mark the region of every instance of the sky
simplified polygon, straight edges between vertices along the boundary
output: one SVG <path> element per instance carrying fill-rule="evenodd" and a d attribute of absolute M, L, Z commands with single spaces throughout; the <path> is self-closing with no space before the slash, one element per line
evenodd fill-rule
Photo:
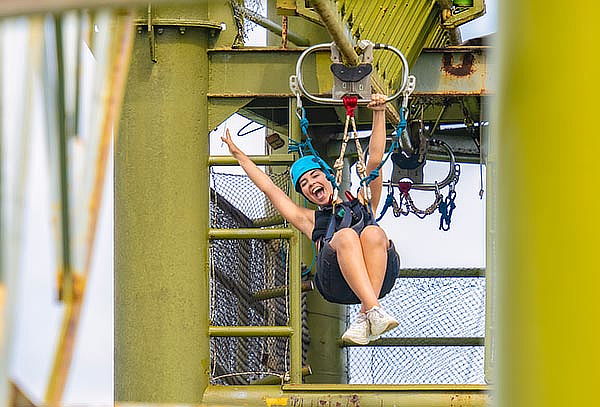
<path fill-rule="evenodd" d="M 31 144 L 33 148 L 29 169 L 29 182 L 26 189 L 25 226 L 24 232 L 25 246 L 16 292 L 17 323 L 13 333 L 14 347 L 10 362 L 10 374 L 35 401 L 42 401 L 49 372 L 62 313 L 55 299 L 53 231 L 47 175 L 47 162 L 42 124 L 41 97 L 38 92 L 32 118 L 33 127 Z M 95 257 L 88 288 L 75 355 L 65 397 L 65 405 L 111 405 L 113 393 L 113 245 L 112 164 L 107 174 Z M 479 166 L 463 164 L 461 179 L 457 187 L 457 207 L 450 232 L 438 231 L 439 216 L 432 216 L 422 221 L 412 216 L 397 219 L 389 214 L 381 223 L 400 251 L 404 267 L 470 266 L 479 267 L 484 265 L 484 215 L 485 201 L 479 199 Z M 18 61 L 26 47 L 24 31 L 14 26 L 4 34 L 2 60 L 5 78 L 4 99 L 9 100 L 23 91 L 18 85 L 24 71 Z M 488 34 L 496 30 L 496 1 L 487 1 L 488 14 L 462 27 L 463 39 Z M 18 134 L 18 115 L 9 104 L 5 104 L 5 134 Z M 247 137 L 236 141 L 247 154 L 263 154 L 263 147 L 254 139 Z M 428 163 L 426 167 L 426 179 L 440 179 L 445 175 L 446 165 L 442 163 Z M 211 153 L 224 155 L 227 151 L 218 138 L 225 125 L 221 125 L 211 136 Z M 250 33 L 251 44 L 258 45 L 264 40 L 264 30 L 256 29 Z M 248 121 L 238 117 L 227 123 L 233 134 Z M 414 197 L 421 206 L 429 205 L 431 197 L 421 193 Z M 389 172 L 390 168 L 384 168 L 383 173 Z"/>

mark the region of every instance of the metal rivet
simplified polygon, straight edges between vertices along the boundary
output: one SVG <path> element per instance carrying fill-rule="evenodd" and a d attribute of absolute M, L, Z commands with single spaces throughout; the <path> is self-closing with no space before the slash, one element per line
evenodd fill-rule
<path fill-rule="evenodd" d="M 158 28 L 157 31 L 158 35 L 162 35 L 164 31 L 164 28 Z"/>
<path fill-rule="evenodd" d="M 179 27 L 179 32 L 181 35 L 185 34 L 186 28 L 184 27 Z"/>

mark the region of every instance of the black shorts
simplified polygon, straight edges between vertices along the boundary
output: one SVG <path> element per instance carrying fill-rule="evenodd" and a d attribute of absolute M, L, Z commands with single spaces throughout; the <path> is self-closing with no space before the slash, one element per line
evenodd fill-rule
<path fill-rule="evenodd" d="M 315 284 L 318 290 L 327 301 L 342 304 L 358 304 L 361 302 L 346 281 L 341 272 L 337 259 L 336 253 L 329 243 L 323 242 L 323 247 L 321 247 L 317 256 L 316 267 L 317 271 L 314 278 Z M 390 241 L 390 246 L 387 252 L 387 261 L 386 272 L 379 297 L 382 298 L 390 292 L 394 285 L 399 273 L 400 260 L 392 241 Z"/>

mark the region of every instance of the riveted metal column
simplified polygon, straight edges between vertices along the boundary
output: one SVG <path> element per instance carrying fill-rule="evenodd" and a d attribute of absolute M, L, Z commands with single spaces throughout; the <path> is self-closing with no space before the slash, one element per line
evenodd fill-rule
<path fill-rule="evenodd" d="M 499 132 L 501 138 L 498 171 L 498 283 L 500 296 L 498 338 L 498 406 L 522 407 L 589 406 L 598 404 L 598 367 L 600 363 L 597 333 L 599 318 L 598 232 L 600 228 L 598 213 L 598 164 L 597 153 L 600 149 L 600 138 L 584 118 L 597 117 L 597 98 L 600 92 L 598 41 L 600 33 L 597 17 L 600 13 L 600 2 L 584 0 L 565 10 L 558 1 L 499 1 L 501 13 L 498 32 L 500 36 Z M 577 135 L 573 158 L 565 159 L 565 137 Z M 560 55 L 558 64 L 548 63 Z"/>
<path fill-rule="evenodd" d="M 151 62 L 147 31 L 142 28 L 136 37 L 117 145 L 115 151 L 115 400 L 121 402 L 140 402 L 188 404 L 199 404 L 208 382 L 209 358 L 208 313 L 208 162 L 207 111 L 208 67 L 207 48 L 209 32 L 206 28 L 188 26 L 184 30 L 168 26 L 156 30 L 156 63 Z M 186 10 L 186 16 L 206 19 L 206 3 Z"/>

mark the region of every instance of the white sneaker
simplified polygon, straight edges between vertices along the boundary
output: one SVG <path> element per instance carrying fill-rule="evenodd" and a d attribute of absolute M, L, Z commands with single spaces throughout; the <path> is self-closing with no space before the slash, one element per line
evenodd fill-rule
<path fill-rule="evenodd" d="M 376 306 L 367 311 L 366 315 L 370 326 L 370 330 L 369 339 L 374 340 L 378 339 L 382 334 L 389 331 L 393 329 L 399 325 L 399 323 L 393 316 L 388 313 L 381 307 Z"/>
<path fill-rule="evenodd" d="M 355 321 L 351 324 L 342 336 L 342 340 L 348 342 L 356 344 L 363 345 L 368 344 L 370 340 L 369 337 L 369 322 L 365 313 L 359 312 L 358 316 Z"/>

